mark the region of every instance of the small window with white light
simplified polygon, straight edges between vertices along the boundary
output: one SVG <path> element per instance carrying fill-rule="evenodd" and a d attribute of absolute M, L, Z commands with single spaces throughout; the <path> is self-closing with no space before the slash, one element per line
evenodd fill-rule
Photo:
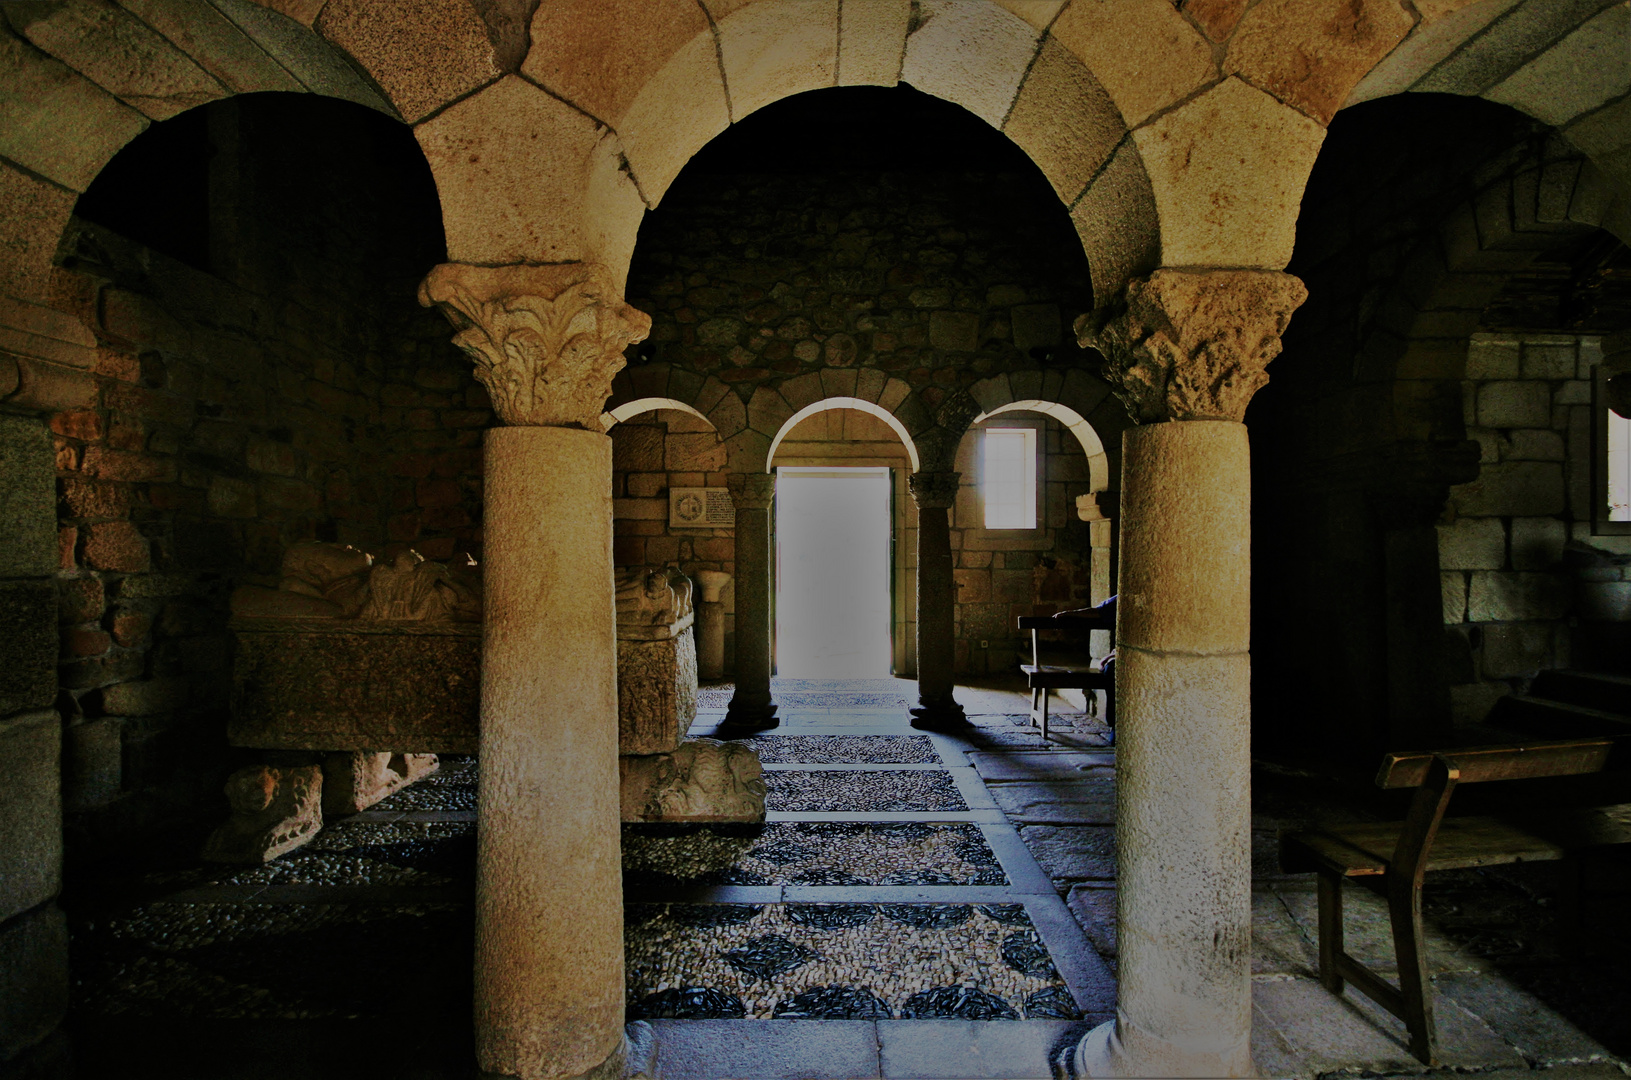
<path fill-rule="evenodd" d="M 1631 421 L 1610 410 L 1605 410 L 1607 425 L 1607 521 L 1612 522 L 1631 522 Z"/>
<path fill-rule="evenodd" d="M 980 487 L 984 511 L 984 528 L 989 530 L 1004 529 L 1032 530 L 1037 527 L 1036 496 L 1037 469 L 1036 446 L 1037 430 L 1031 427 L 988 427 L 982 433 Z"/>

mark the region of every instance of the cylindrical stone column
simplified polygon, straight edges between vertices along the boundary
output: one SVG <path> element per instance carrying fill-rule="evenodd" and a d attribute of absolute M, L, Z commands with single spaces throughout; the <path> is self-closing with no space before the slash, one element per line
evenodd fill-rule
<path fill-rule="evenodd" d="M 490 267 L 451 263 L 435 267 L 420 286 L 420 303 L 439 307 L 458 330 L 453 341 L 470 356 L 504 426 L 488 430 L 485 443 L 484 612 L 474 998 L 475 1043 L 483 1077 L 525 1080 L 575 1080 L 622 1076 L 625 1059 L 615 609 L 612 560 L 611 441 L 601 430 L 600 415 L 627 345 L 645 339 L 651 319 L 623 302 L 610 269 L 592 262 Z"/>
<path fill-rule="evenodd" d="M 500 427 L 487 431 L 485 459 L 485 603 L 476 910 L 475 1020 L 478 1060 L 486 1074 L 530 1079 L 585 1076 L 622 1053 L 624 1000 L 615 619 L 612 589 L 611 439 L 602 433 L 561 427 Z"/>
<path fill-rule="evenodd" d="M 916 614 L 918 691 L 919 704 L 911 709 L 913 727 L 929 729 L 962 727 L 968 724 L 963 708 L 954 700 L 954 582 L 948 511 L 955 503 L 960 477 L 958 472 L 916 472 L 909 476 L 908 486 L 918 510 Z"/>
<path fill-rule="evenodd" d="M 735 689 L 719 734 L 727 738 L 773 728 L 779 725 L 770 689 L 771 663 L 771 606 L 772 576 L 770 513 L 775 491 L 774 473 L 735 473 L 726 478 L 735 509 L 736 611 Z"/>
<path fill-rule="evenodd" d="M 724 604 L 722 600 L 722 589 L 731 581 L 731 575 L 717 570 L 699 570 L 695 575 L 701 590 L 701 598 L 697 605 L 696 627 L 698 676 L 703 679 L 714 680 L 722 678 L 724 670 Z"/>
<path fill-rule="evenodd" d="M 1250 469 L 1245 425 L 1224 420 L 1158 423 L 1124 431 L 1121 563 L 1117 634 L 1117 806 L 1119 985 L 1118 1020 L 1095 1030 L 1081 1046 L 1079 1064 L 1089 1076 L 1227 1077 L 1252 1075 L 1249 1043 L 1251 1012 L 1249 663 Z"/>

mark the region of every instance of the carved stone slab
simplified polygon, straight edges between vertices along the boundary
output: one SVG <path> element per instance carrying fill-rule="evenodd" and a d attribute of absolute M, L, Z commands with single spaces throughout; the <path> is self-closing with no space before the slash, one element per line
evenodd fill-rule
<path fill-rule="evenodd" d="M 322 828 L 321 798 L 323 783 L 322 769 L 314 765 L 294 768 L 251 766 L 233 773 L 224 787 L 233 815 L 208 838 L 201 856 L 211 862 L 262 864 L 309 842 Z"/>
<path fill-rule="evenodd" d="M 674 750 L 694 720 L 697 707 L 697 679 L 695 643 L 692 628 L 688 624 L 670 639 L 649 641 L 618 639 L 617 646 L 620 754 L 657 754 Z"/>
<path fill-rule="evenodd" d="M 375 751 L 384 746 L 398 753 L 476 753 L 479 735 L 481 626 L 472 624 L 363 624 L 326 620 L 253 619 L 233 621 L 238 643 L 234 669 L 234 699 L 227 740 L 237 747 L 334 751 Z"/>
<path fill-rule="evenodd" d="M 435 754 L 404 754 L 400 753 L 352 751 L 330 754 L 323 761 L 324 781 L 322 799 L 323 814 L 327 817 L 337 817 L 360 812 L 439 768 L 439 760 Z"/>
<path fill-rule="evenodd" d="M 742 743 L 701 738 L 685 740 L 674 752 L 653 756 L 620 756 L 622 820 L 632 822 L 729 822 L 762 823 L 765 819 L 765 785 L 758 753 Z"/>

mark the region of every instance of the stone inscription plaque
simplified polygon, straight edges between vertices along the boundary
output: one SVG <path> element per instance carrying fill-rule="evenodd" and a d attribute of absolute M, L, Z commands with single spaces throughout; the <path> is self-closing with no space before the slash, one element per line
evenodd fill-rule
<path fill-rule="evenodd" d="M 670 505 L 670 527 L 687 528 L 733 527 L 735 523 L 734 508 L 728 488 L 671 488 L 669 493 Z"/>

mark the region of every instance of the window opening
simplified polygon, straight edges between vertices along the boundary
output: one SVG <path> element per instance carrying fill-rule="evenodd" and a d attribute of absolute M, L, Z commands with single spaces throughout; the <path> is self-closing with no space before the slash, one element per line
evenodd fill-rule
<path fill-rule="evenodd" d="M 980 481 L 984 507 L 984 528 L 989 529 L 1036 529 L 1036 430 L 1032 428 L 1007 428 L 991 427 L 983 432 L 983 449 Z"/>
<path fill-rule="evenodd" d="M 1608 521 L 1613 522 L 1631 522 L 1631 421 L 1610 410 L 1606 410 L 1608 451 L 1607 482 Z"/>

